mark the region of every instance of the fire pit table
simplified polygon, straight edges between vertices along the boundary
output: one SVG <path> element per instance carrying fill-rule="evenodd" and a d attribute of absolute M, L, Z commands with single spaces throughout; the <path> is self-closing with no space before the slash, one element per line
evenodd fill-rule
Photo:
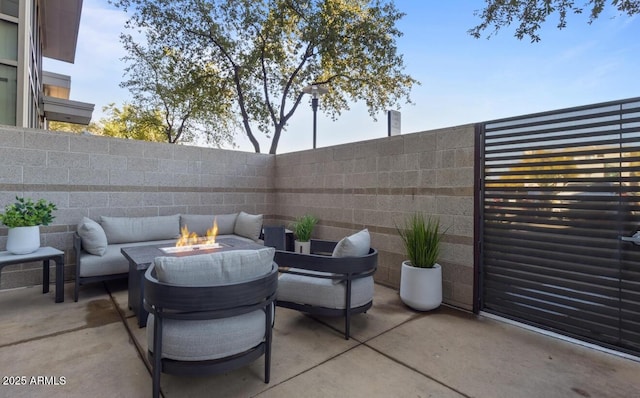
<path fill-rule="evenodd" d="M 149 267 L 154 261 L 156 257 L 164 256 L 171 257 L 179 257 L 235 250 L 258 250 L 264 248 L 264 246 L 234 238 L 220 238 L 216 240 L 220 247 L 212 247 L 205 245 L 196 245 L 192 247 L 186 247 L 178 251 L 169 249 L 167 244 L 161 244 L 142 246 L 123 247 L 120 251 L 129 262 L 128 291 L 128 302 L 129 308 L 133 311 L 137 318 L 139 327 L 145 327 L 147 322 L 148 313 L 144 308 L 143 302 L 144 296 L 144 274 Z"/>

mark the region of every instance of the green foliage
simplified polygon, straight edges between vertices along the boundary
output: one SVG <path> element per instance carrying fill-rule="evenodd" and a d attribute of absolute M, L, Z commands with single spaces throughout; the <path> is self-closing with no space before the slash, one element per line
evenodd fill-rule
<path fill-rule="evenodd" d="M 440 253 L 440 245 L 442 238 L 446 231 L 440 233 L 440 225 L 438 220 L 430 217 L 426 218 L 422 213 L 416 213 L 407 217 L 402 228 L 395 226 L 404 244 L 407 255 L 412 266 L 422 268 L 432 268 L 436 263 Z"/>
<path fill-rule="evenodd" d="M 132 139 L 156 142 L 168 142 L 163 123 L 162 115 L 157 111 L 142 109 L 134 105 L 124 104 L 121 109 L 112 103 L 102 108 L 107 115 L 99 121 L 102 128 L 101 135 L 121 138 Z"/>
<path fill-rule="evenodd" d="M 80 134 L 86 132 L 94 134 L 101 134 L 101 127 L 97 124 L 92 122 L 88 125 L 77 124 L 65 122 L 51 121 L 48 124 L 48 130 L 54 131 L 58 131 L 75 133 Z"/>
<path fill-rule="evenodd" d="M 318 221 L 313 215 L 304 215 L 296 219 L 292 226 L 296 239 L 301 242 L 306 242 L 310 241 L 312 232 L 314 228 Z"/>
<path fill-rule="evenodd" d="M 16 197 L 16 202 L 6 206 L 4 214 L 0 214 L 0 222 L 10 228 L 43 225 L 49 225 L 54 219 L 52 212 L 57 209 L 56 205 L 43 199 L 41 199 L 34 203 L 32 199 Z"/>
<path fill-rule="evenodd" d="M 85 131 L 95 135 L 100 135 L 120 138 L 140 140 L 156 142 L 165 142 L 174 143 L 178 141 L 181 137 L 173 135 L 170 130 L 165 125 L 165 119 L 161 111 L 142 107 L 135 105 L 125 103 L 119 108 L 113 103 L 101 108 L 105 114 L 105 117 L 101 118 L 98 123 L 90 123 L 89 126 L 60 122 L 50 122 L 48 126 L 50 130 L 77 133 L 84 133 Z M 181 141 L 187 141 L 186 138 Z"/>
<path fill-rule="evenodd" d="M 144 99 L 155 94 L 163 100 L 169 97 L 171 87 L 178 87 L 181 95 L 193 94 L 192 100 L 211 99 L 207 109 L 222 123 L 236 123 L 228 125 L 219 124 L 223 131 L 241 125 L 257 153 L 261 150 L 254 129 L 272 139 L 269 153 L 275 154 L 281 134 L 304 97 L 303 88 L 310 84 L 324 84 L 330 91 L 322 97 L 322 110 L 335 119 L 353 102 L 364 101 L 372 117 L 388 108 L 399 107 L 402 99 L 410 104 L 409 93 L 417 81 L 404 72 L 403 57 L 397 53 L 396 39 L 403 34 L 394 25 L 404 14 L 398 11 L 392 1 L 376 0 L 240 0 L 234 1 L 194 0 L 161 1 L 153 0 L 112 0 L 113 4 L 130 13 L 127 27 L 144 32 L 147 42 L 144 52 L 131 35 L 123 35 L 123 41 L 130 54 L 129 61 L 140 64 L 147 62 L 150 71 L 168 78 L 151 79 L 134 65 L 128 69 L 130 80 L 122 84 Z M 143 82 L 171 81 L 166 90 L 157 90 Z M 176 81 L 170 80 L 172 73 L 179 77 Z M 206 126 L 216 130 L 218 124 Z M 143 58 L 149 52 L 153 57 Z"/>
<path fill-rule="evenodd" d="M 234 128 L 234 116 L 231 112 L 229 97 L 233 96 L 228 81 L 218 75 L 217 67 L 193 52 L 189 42 L 175 42 L 171 48 L 164 44 L 164 38 L 154 29 L 146 29 L 146 45 L 136 43 L 130 35 L 121 35 L 122 42 L 129 55 L 124 59 L 131 64 L 125 69 L 129 79 L 121 83 L 121 87 L 128 88 L 133 95 L 135 108 L 144 115 L 151 114 L 163 131 L 164 140 L 169 143 L 203 141 L 218 146 L 227 143 L 233 144 Z"/>
<path fill-rule="evenodd" d="M 495 35 L 500 28 L 511 25 L 514 20 L 520 22 L 514 34 L 519 40 L 528 35 L 532 42 L 537 42 L 541 39 L 537 33 L 549 15 L 558 13 L 558 30 L 566 27 L 568 14 L 582 14 L 585 10 L 590 8 L 589 13 L 589 24 L 599 17 L 607 4 L 607 0 L 585 0 L 582 6 L 577 6 L 574 0 L 513 0 L 509 1 L 499 0 L 486 0 L 485 8 L 473 14 L 481 18 L 481 23 L 467 32 L 476 38 L 481 37 L 481 33 L 491 26 L 495 29 L 488 36 Z M 640 0 L 610 0 L 611 6 L 615 7 L 619 13 L 631 16 L 640 13 Z"/>

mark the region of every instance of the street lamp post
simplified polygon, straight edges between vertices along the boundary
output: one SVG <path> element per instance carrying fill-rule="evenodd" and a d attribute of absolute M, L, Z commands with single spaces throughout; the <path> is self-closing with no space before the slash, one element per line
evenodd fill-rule
<path fill-rule="evenodd" d="M 311 104 L 313 112 L 313 149 L 317 148 L 316 147 L 317 129 L 317 112 L 319 101 L 320 95 L 327 93 L 328 89 L 322 85 L 312 84 L 313 85 L 306 86 L 303 90 L 304 93 L 312 95 L 312 104 Z"/>

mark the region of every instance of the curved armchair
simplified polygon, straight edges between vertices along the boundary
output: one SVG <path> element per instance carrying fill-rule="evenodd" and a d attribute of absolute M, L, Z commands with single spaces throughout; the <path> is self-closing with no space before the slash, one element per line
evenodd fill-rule
<path fill-rule="evenodd" d="M 319 240 L 311 240 L 311 254 L 305 254 L 281 251 L 276 251 L 274 260 L 280 267 L 281 276 L 278 283 L 277 306 L 288 308 L 315 315 L 324 316 L 345 316 L 345 339 L 349 339 L 351 314 L 364 313 L 372 306 L 374 289 L 373 275 L 377 267 L 377 251 L 370 247 L 367 255 L 355 257 L 336 257 L 330 256 L 339 242 Z"/>
<path fill-rule="evenodd" d="M 147 327 L 148 356 L 153 368 L 153 396 L 158 398 L 160 390 L 160 376 L 162 372 L 181 375 L 200 375 L 222 373 L 242 367 L 265 355 L 265 383 L 269 383 L 274 302 L 278 281 L 278 267 L 273 261 L 273 248 L 255 251 L 243 250 L 177 258 L 159 257 L 145 274 L 145 307 L 149 312 Z M 242 252 L 259 252 L 269 251 L 270 256 L 265 267 L 262 255 L 263 265 L 249 269 L 237 261 Z M 178 266 L 173 270 L 178 278 L 170 283 L 162 281 L 172 279 L 166 268 L 161 268 L 168 261 Z M 224 280 L 214 284 L 202 277 L 202 268 L 209 275 L 213 274 Z M 222 262 L 223 266 L 213 271 L 206 269 L 210 262 L 214 268 Z M 232 257 L 236 260 L 224 266 L 225 258 Z M 196 282 L 185 286 L 185 276 Z M 216 255 L 223 255 L 221 259 Z"/>

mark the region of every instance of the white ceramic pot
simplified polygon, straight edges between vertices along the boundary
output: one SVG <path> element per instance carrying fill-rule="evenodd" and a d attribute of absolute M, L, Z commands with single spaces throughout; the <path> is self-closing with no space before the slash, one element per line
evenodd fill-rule
<path fill-rule="evenodd" d="M 311 242 L 309 241 L 302 242 L 297 240 L 295 240 L 295 252 L 298 253 L 306 254 L 310 254 L 310 248 Z"/>
<path fill-rule="evenodd" d="M 426 311 L 434 309 L 440 306 L 442 302 L 442 270 L 440 265 L 436 263 L 433 268 L 420 268 L 411 266 L 409 261 L 404 261 L 402 264 L 401 274 L 400 293 L 401 300 L 408 306 L 419 311 Z"/>
<path fill-rule="evenodd" d="M 39 226 L 31 226 L 27 227 L 17 227 L 8 229 L 7 251 L 14 254 L 26 254 L 34 252 L 40 247 L 40 237 Z"/>

